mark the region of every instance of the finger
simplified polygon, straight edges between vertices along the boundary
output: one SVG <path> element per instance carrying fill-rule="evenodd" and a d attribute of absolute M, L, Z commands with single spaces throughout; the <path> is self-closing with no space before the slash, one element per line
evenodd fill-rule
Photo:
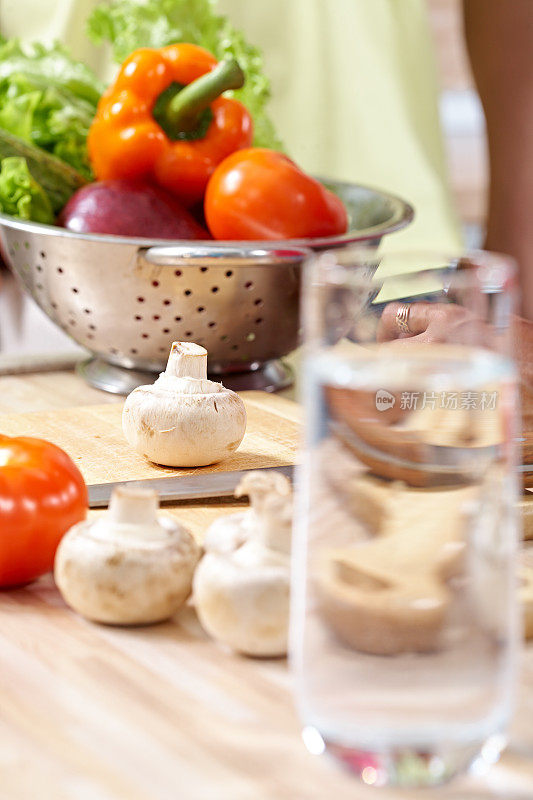
<path fill-rule="evenodd" d="M 420 343 L 433 344 L 449 342 L 471 346 L 488 346 L 492 339 L 492 332 L 489 327 L 468 311 L 460 306 L 452 304 L 420 304 L 413 305 L 413 321 L 410 313 L 408 319 L 409 327 L 412 333 L 406 333 L 394 339 L 394 343 Z M 416 326 L 417 322 L 426 327 L 420 333 L 416 333 Z M 426 306 L 425 310 L 419 307 Z"/>
<path fill-rule="evenodd" d="M 397 348 L 410 347 L 415 344 L 423 344 L 434 343 L 431 336 L 426 330 L 423 333 L 415 335 L 405 335 L 402 337 L 394 340 L 390 340 L 390 346 Z"/>
<path fill-rule="evenodd" d="M 379 342 L 397 339 L 402 339 L 423 333 L 428 327 L 435 310 L 439 308 L 442 304 L 435 304 L 417 301 L 407 304 L 396 302 L 389 303 L 384 309 L 378 325 L 377 334 L 377 339 Z M 409 332 L 404 332 L 398 324 L 397 317 L 398 311 L 402 305 L 407 305 L 409 309 L 407 321 Z"/>

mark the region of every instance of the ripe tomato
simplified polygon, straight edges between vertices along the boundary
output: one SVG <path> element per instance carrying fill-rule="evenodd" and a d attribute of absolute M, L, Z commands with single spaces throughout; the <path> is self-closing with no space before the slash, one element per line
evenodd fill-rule
<path fill-rule="evenodd" d="M 278 240 L 315 237 L 326 237 L 341 234 L 347 230 L 348 220 L 346 209 L 341 199 L 312 177 L 306 174 L 291 160 L 281 153 L 262 148 L 249 148 L 234 152 L 218 165 L 208 183 L 204 204 L 205 216 L 210 231 L 216 240 Z"/>
<path fill-rule="evenodd" d="M 75 523 L 85 518 L 88 505 L 87 490 L 81 473 L 67 454 L 54 444 L 37 438 L 17 438 L 0 435 L 0 587 L 16 586 L 29 582 L 52 569 L 56 549 L 63 534 Z"/>

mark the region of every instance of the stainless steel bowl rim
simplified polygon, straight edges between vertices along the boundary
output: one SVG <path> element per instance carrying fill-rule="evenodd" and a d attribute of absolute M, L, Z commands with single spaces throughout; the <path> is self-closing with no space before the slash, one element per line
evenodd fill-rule
<path fill-rule="evenodd" d="M 361 185 L 331 180 L 323 182 L 343 199 L 348 209 L 351 230 L 343 236 L 281 241 L 195 241 L 140 238 L 78 233 L 55 226 L 26 222 L 0 213 L 0 237 L 4 258 L 43 311 L 73 339 L 98 357 L 85 372 L 90 383 L 120 392 L 125 384 L 115 378 L 117 370 L 159 372 L 164 368 L 170 342 L 177 340 L 196 341 L 209 351 L 211 371 L 221 375 L 257 374 L 254 370 L 280 364 L 276 361 L 295 349 L 298 343 L 300 290 L 303 258 L 314 252 L 364 242 L 378 244 L 384 236 L 409 224 L 414 210 L 400 198 Z M 287 384 L 278 369 L 269 387 Z"/>
<path fill-rule="evenodd" d="M 127 237 L 104 234 L 91 234 L 75 232 L 58 226 L 21 220 L 6 214 L 0 213 L 0 223 L 12 228 L 44 235 L 110 244 L 126 244 L 149 250 L 154 247 L 163 248 L 172 248 L 177 256 L 187 257 L 187 253 L 192 254 L 199 249 L 203 249 L 206 256 L 217 256 L 215 251 L 234 250 L 236 255 L 253 257 L 253 251 L 260 251 L 257 256 L 279 257 L 280 261 L 286 260 L 291 261 L 311 250 L 320 250 L 347 245 L 355 241 L 362 242 L 386 235 L 402 228 L 411 222 L 414 217 L 414 209 L 409 203 L 397 196 L 372 187 L 357 184 L 357 188 L 378 194 L 392 205 L 393 212 L 388 220 L 363 229 L 351 229 L 345 233 L 336 236 L 280 240 L 180 240 Z M 348 187 L 355 185 L 348 182 L 324 180 L 325 184 Z"/>

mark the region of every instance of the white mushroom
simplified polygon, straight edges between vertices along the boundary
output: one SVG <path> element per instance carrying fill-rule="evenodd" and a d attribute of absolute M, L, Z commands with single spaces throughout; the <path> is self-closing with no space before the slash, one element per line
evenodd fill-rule
<path fill-rule="evenodd" d="M 200 556 L 200 549 L 189 532 L 172 517 L 158 514 L 158 497 L 153 490 L 119 487 L 113 492 L 108 513 L 94 521 L 86 520 L 72 527 L 60 543 L 55 560 L 55 581 L 66 602 L 81 615 L 98 622 L 127 625 L 153 623 L 169 618 L 178 610 L 190 594 L 193 573 Z"/>
<path fill-rule="evenodd" d="M 204 544 L 206 552 L 196 571 L 193 583 L 193 597 L 201 624 L 210 635 L 238 652 L 253 656 L 280 656 L 286 653 L 288 636 L 292 494 L 289 482 L 281 473 L 258 471 L 247 475 L 237 489 L 236 496 L 250 495 L 251 509 L 217 520 L 207 532 Z"/>
<path fill-rule="evenodd" d="M 241 443 L 246 427 L 246 413 L 243 401 L 237 394 L 220 384 L 207 379 L 207 351 L 202 347 L 193 343 L 173 342 L 166 369 L 152 385 L 138 387 L 127 397 L 124 407 L 122 421 L 125 437 L 135 450 L 156 463 L 176 467 L 189 467 L 204 466 L 223 460 L 233 453 Z"/>

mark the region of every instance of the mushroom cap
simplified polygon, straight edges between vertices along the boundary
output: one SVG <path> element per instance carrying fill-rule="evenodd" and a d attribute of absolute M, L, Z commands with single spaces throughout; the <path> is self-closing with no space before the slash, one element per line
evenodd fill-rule
<path fill-rule="evenodd" d="M 215 382 L 205 379 L 176 377 L 163 373 L 152 386 L 141 386 L 134 390 L 125 401 L 122 420 L 125 437 L 135 450 L 156 463 L 167 466 L 182 467 L 204 466 L 223 460 L 233 453 L 241 443 L 246 427 L 246 411 L 242 399 L 234 392 Z"/>
<path fill-rule="evenodd" d="M 217 552 L 223 554 L 230 554 L 240 547 L 248 540 L 254 520 L 251 510 L 248 508 L 245 510 L 220 517 L 213 521 L 207 530 L 203 540 L 203 547 L 206 552 Z"/>
<path fill-rule="evenodd" d="M 57 585 L 68 604 L 81 615 L 98 622 L 123 625 L 147 624 L 167 619 L 177 611 L 190 594 L 194 570 L 200 556 L 200 549 L 189 532 L 172 518 L 159 515 L 160 536 L 152 534 L 146 539 L 136 534 L 132 525 L 122 525 L 114 528 L 115 535 L 111 535 L 110 523 L 104 518 L 94 521 L 84 521 L 74 526 L 61 541 L 56 556 L 54 574 Z"/>
<path fill-rule="evenodd" d="M 269 657 L 286 655 L 287 648 L 290 589 L 289 561 L 281 557 L 269 563 L 263 563 L 263 558 L 254 559 L 250 550 L 251 542 L 242 546 L 238 551 L 245 558 L 237 560 L 215 552 L 207 553 L 201 561 L 195 573 L 193 584 L 194 600 L 200 623 L 212 637 L 245 655 Z"/>

